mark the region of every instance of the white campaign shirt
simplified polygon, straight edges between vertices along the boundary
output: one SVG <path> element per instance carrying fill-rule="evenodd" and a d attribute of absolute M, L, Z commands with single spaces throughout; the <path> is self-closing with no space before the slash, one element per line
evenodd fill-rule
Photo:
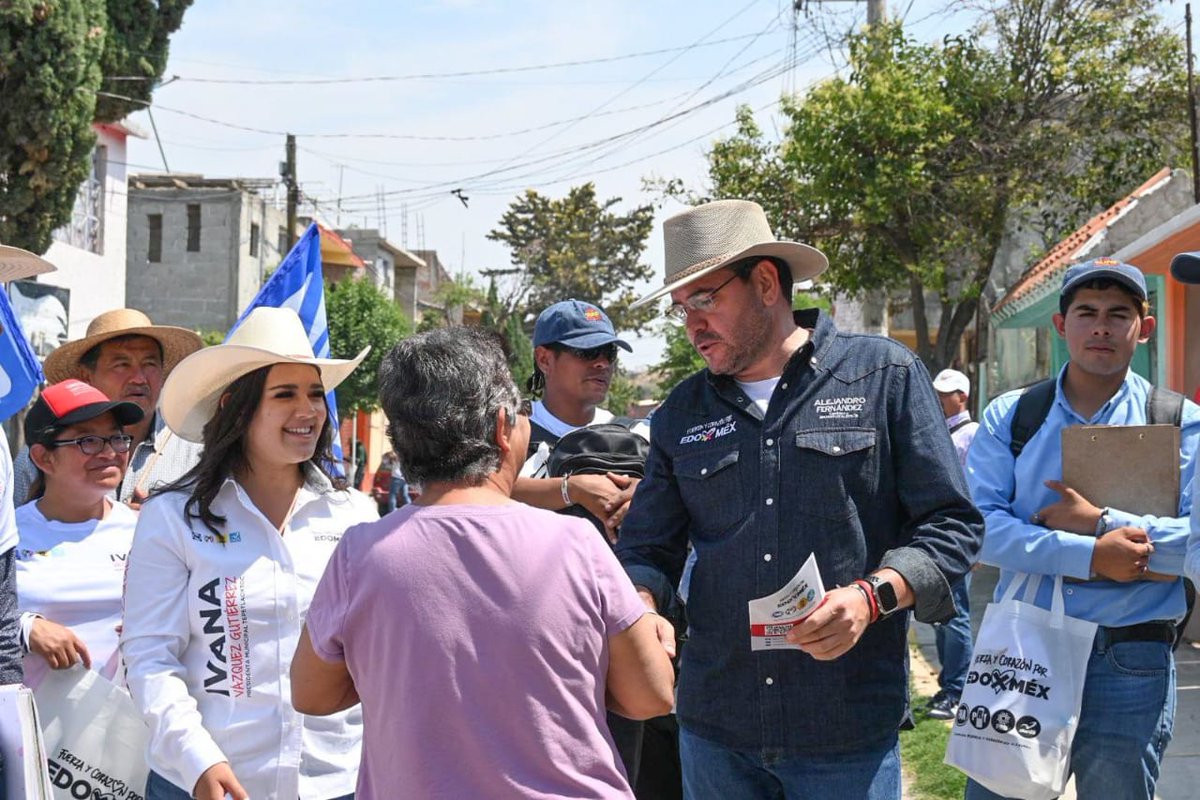
<path fill-rule="evenodd" d="M 0 445 L 0 556 L 16 545 L 18 537 L 18 533 L 14 517 L 14 469 L 11 456 L 8 450 L 7 441 L 2 441 Z"/>
<path fill-rule="evenodd" d="M 305 716 L 292 709 L 289 669 L 313 593 L 335 546 L 350 525 L 379 518 L 375 504 L 362 494 L 330 491 L 323 477 L 314 474 L 300 491 L 291 517 L 281 536 L 234 480 L 227 480 L 213 501 L 212 512 L 227 519 L 219 537 L 198 520 L 184 520 L 185 493 L 174 492 L 155 497 L 143 505 L 129 558 L 121 645 L 130 691 L 151 729 L 148 766 L 177 785 L 190 790 L 204 770 L 226 760 L 253 800 L 323 800 L 354 792 L 361 750 L 362 707 L 325 717 Z"/>
<path fill-rule="evenodd" d="M 47 520 L 38 507 L 38 501 L 32 501 L 17 508 L 15 514 L 19 535 L 16 551 L 15 572 L 20 612 L 37 614 L 71 629 L 87 646 L 93 669 L 113 680 L 119 671 L 117 626 L 121 621 L 122 588 L 126 559 L 133 537 L 137 514 L 124 504 L 112 503 L 105 518 L 76 523 Z M 35 688 L 50 668 L 42 656 L 28 652 L 24 658 L 25 682 Z"/>

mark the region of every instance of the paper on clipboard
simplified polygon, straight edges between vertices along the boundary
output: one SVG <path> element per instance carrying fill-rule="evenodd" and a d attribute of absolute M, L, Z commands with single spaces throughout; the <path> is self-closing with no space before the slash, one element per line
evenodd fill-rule
<path fill-rule="evenodd" d="M 810 554 L 795 576 L 782 588 L 771 595 L 749 601 L 750 639 L 752 651 L 786 649 L 800 650 L 799 646 L 787 642 L 785 636 L 792 628 L 815 610 L 824 597 L 825 593 L 814 554 Z"/>
<path fill-rule="evenodd" d="M 1180 428 L 1172 425 L 1102 426 L 1073 426 L 1062 429 L 1062 481 L 1096 506 L 1118 509 L 1131 514 L 1174 517 L 1179 515 L 1180 480 Z M 1147 572 L 1143 580 L 1175 581 L 1178 576 Z"/>

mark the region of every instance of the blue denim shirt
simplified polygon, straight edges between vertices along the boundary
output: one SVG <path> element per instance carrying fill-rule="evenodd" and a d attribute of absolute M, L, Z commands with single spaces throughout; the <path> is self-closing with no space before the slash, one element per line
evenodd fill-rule
<path fill-rule="evenodd" d="M 733 749 L 790 751 L 854 751 L 895 733 L 904 712 L 907 692 L 905 662 L 906 613 L 872 624 L 850 652 L 829 663 L 795 650 L 751 652 L 747 601 L 778 591 L 814 552 L 825 587 L 844 586 L 883 566 L 897 569 L 914 589 L 918 619 L 944 622 L 955 613 L 949 585 L 971 567 L 983 532 L 982 519 L 970 501 L 962 472 L 927 371 L 909 350 L 886 338 L 838 333 L 828 315 L 798 311 L 796 323 L 814 330 L 809 344 L 792 354 L 763 418 L 733 380 L 704 371 L 681 382 L 655 414 L 646 473 L 622 527 L 616 551 L 634 583 L 653 592 L 661 609 L 670 603 L 691 540 L 697 555 L 688 598 L 690 637 L 683 651 L 678 700 L 679 721 L 695 734 Z"/>
<path fill-rule="evenodd" d="M 1020 391 L 1005 393 L 988 405 L 968 455 L 967 472 L 972 495 L 985 517 L 987 530 L 980 559 L 1001 569 L 995 596 L 999 598 L 1016 571 L 1088 579 L 1096 538 L 1031 523 L 1033 513 L 1061 498 L 1044 484 L 1044 480 L 1062 478 L 1061 431 L 1071 425 L 1146 425 L 1146 401 L 1152 385 L 1131 371 L 1115 394 L 1087 420 L 1072 408 L 1061 387 L 1069 364 L 1058 375 L 1054 401 L 1045 420 L 1015 461 L 1010 450 L 1012 421 Z M 1063 589 L 1066 614 L 1114 627 L 1150 621 L 1180 619 L 1186 610 L 1182 582 L 1139 581 L 1123 583 L 1104 580 L 1072 584 Z M 1200 408 L 1185 400 L 1181 428 L 1181 491 L 1177 517 L 1140 516 L 1127 509 L 1109 509 L 1108 531 L 1125 525 L 1145 529 L 1156 547 L 1148 563 L 1151 571 L 1181 576 L 1189 530 L 1197 447 L 1200 442 Z M 1049 609 L 1053 584 L 1042 580 L 1036 604 Z M 1114 469 L 1136 470 L 1137 464 L 1113 464 Z"/>

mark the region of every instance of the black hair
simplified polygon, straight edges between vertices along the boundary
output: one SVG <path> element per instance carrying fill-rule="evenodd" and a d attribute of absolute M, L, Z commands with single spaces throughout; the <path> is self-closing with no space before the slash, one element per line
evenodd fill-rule
<path fill-rule="evenodd" d="M 159 340 L 146 334 L 138 333 L 131 333 L 112 337 L 101 342 L 88 349 L 79 359 L 79 366 L 93 372 L 96 370 L 103 347 L 111 343 L 117 344 L 124 343 L 137 339 L 148 339 L 156 344 L 161 361 L 164 357 L 163 348 Z"/>
<path fill-rule="evenodd" d="M 770 261 L 776 269 L 780 286 L 781 295 L 786 299 L 790 308 L 794 282 L 788 265 L 781 259 L 774 257 L 752 256 L 737 261 L 727 267 L 743 280 L 747 280 L 755 268 L 764 260 Z"/>
<path fill-rule="evenodd" d="M 1139 317 L 1143 318 L 1149 314 L 1149 303 L 1132 290 L 1128 285 L 1121 281 L 1115 279 L 1102 277 L 1082 282 L 1072 287 L 1066 292 L 1060 295 L 1059 302 L 1059 309 L 1061 314 L 1065 315 L 1079 290 L 1084 289 L 1102 291 L 1112 288 L 1118 288 L 1131 299 L 1138 311 Z"/>
<path fill-rule="evenodd" d="M 217 535 L 227 519 L 214 513 L 211 506 L 226 478 L 244 473 L 250 468 L 245 448 L 245 437 L 261 401 L 268 374 L 273 365 L 268 365 L 248 373 L 233 381 L 224 392 L 225 402 L 221 404 L 203 428 L 203 448 L 198 463 L 178 480 L 156 490 L 155 494 L 182 490 L 190 495 L 184 509 L 185 519 L 199 519 L 211 532 Z M 330 417 L 326 415 L 313 456 L 306 463 L 329 478 L 325 465 L 332 462 L 332 429 Z"/>
<path fill-rule="evenodd" d="M 26 497 L 22 499 L 14 498 L 14 503 L 18 505 L 41 498 L 45 492 L 45 473 L 34 461 L 30 452 L 29 461 L 35 471 L 34 477 L 30 484 Z M 43 427 L 26 443 L 30 451 L 34 445 L 41 445 L 50 450 L 50 444 L 64 431 L 73 425 L 50 424 Z M 124 427 L 118 421 L 117 426 L 119 431 L 124 432 Z M 132 459 L 132 449 L 129 453 Z"/>

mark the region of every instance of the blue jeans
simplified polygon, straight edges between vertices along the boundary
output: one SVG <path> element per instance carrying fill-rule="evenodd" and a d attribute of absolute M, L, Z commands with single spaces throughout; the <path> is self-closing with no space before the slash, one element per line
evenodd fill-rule
<path fill-rule="evenodd" d="M 901 800 L 901 775 L 898 740 L 895 736 L 868 749 L 846 753 L 809 753 L 783 754 L 777 751 L 740 751 L 729 749 L 691 733 L 681 726 L 680 741 L 684 796 L 685 800 L 787 800 L 803 798 L 837 798 L 861 800 Z"/>
<path fill-rule="evenodd" d="M 190 791 L 185 791 L 155 772 L 151 771 L 148 777 L 145 795 L 145 800 L 191 800 L 192 796 Z M 354 800 L 354 794 L 352 793 L 334 800 Z"/>
<path fill-rule="evenodd" d="M 1088 666 L 1080 720 L 1072 747 L 1070 768 L 1075 777 L 1077 796 L 1081 798 L 1111 797 L 1126 800 L 1152 800 L 1162 761 L 1172 733 L 1176 701 L 1175 668 L 1170 644 L 1158 642 L 1123 642 L 1109 645 L 1107 633 L 1102 627 L 1098 633 Z M 965 795 L 968 800 L 993 800 L 999 796 L 969 780 Z"/>
<path fill-rule="evenodd" d="M 957 614 L 948 622 L 934 625 L 936 649 L 941 668 L 938 678 L 939 689 L 956 698 L 961 695 L 969 668 L 972 649 L 972 634 L 970 618 L 969 591 L 971 573 L 969 572 L 951 586 L 951 594 L 958 610 Z"/>
<path fill-rule="evenodd" d="M 402 506 L 411 503 L 411 501 L 406 480 L 393 471 L 389 486 L 389 490 L 388 507 L 389 511 L 393 511 Z M 402 498 L 403 502 L 399 502 Z"/>

